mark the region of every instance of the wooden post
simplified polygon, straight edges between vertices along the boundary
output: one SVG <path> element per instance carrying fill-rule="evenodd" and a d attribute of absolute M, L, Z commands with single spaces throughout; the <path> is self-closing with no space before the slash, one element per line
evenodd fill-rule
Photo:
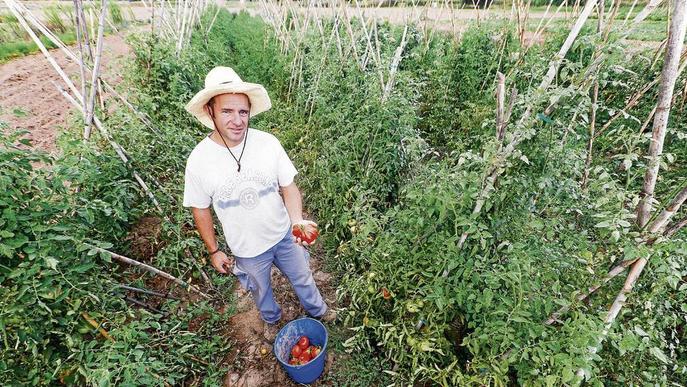
<path fill-rule="evenodd" d="M 505 78 L 504 74 L 499 71 L 497 74 L 497 80 L 496 99 L 497 103 L 496 116 L 496 137 L 499 142 L 502 142 L 505 135 Z"/>
<path fill-rule="evenodd" d="M 591 166 L 593 150 L 593 146 L 595 135 L 595 130 L 596 118 L 599 84 L 598 79 L 595 79 L 592 98 L 590 117 L 590 124 L 588 145 L 584 171 L 582 180 L 580 185 L 582 190 L 585 190 L 588 180 Z"/>
<path fill-rule="evenodd" d="M 399 45 L 396 49 L 395 54 L 392 61 L 388 79 L 382 97 L 382 102 L 386 101 L 388 98 L 394 85 L 395 77 L 401 58 L 403 52 L 407 43 L 406 38 L 408 28 L 407 24 L 404 29 L 401 41 Z"/>
<path fill-rule="evenodd" d="M 662 71 L 660 88 L 657 109 L 654 119 L 651 142 L 648 156 L 649 160 L 643 186 L 640 194 L 641 200 L 636 210 L 637 214 L 637 223 L 640 228 L 646 226 L 651 212 L 654 192 L 663 146 L 670 110 L 674 88 L 677 77 L 678 64 L 684 43 L 685 35 L 687 28 L 687 20 L 684 15 L 687 11 L 687 0 L 675 0 L 675 5 L 667 45 L 664 65 Z"/>
<path fill-rule="evenodd" d="M 650 233 L 656 233 L 661 231 L 666 225 L 674 214 L 679 210 L 681 206 L 687 199 L 687 183 L 677 194 L 666 207 L 666 208 L 661 211 L 651 223 L 648 228 Z"/>
<path fill-rule="evenodd" d="M 85 108 L 86 114 L 86 125 L 84 129 L 84 141 L 89 141 L 95 106 L 96 94 L 98 90 L 98 84 L 102 51 L 104 40 L 103 41 L 105 19 L 107 11 L 107 0 L 101 0 L 101 11 L 99 21 L 98 32 L 96 44 L 96 54 L 92 72 L 90 94 Z"/>
<path fill-rule="evenodd" d="M 109 134 L 98 118 L 94 114 L 93 120 L 96 127 L 104 137 L 110 144 L 120 158 L 125 164 L 129 165 L 129 160 L 125 153 L 123 148 L 110 137 Z M 164 213 L 160 205 L 146 184 L 137 172 L 136 170 L 132 169 L 132 175 L 153 203 L 158 211 L 162 214 Z M 77 101 L 57 84 L 53 82 L 54 85 L 63 96 L 78 109 L 80 110 L 82 114 L 85 114 L 84 107 L 79 105 Z M 165 217 L 167 219 L 166 214 Z"/>
<path fill-rule="evenodd" d="M 185 289 L 196 293 L 209 300 L 211 297 L 199 290 L 196 286 L 189 284 L 182 280 L 172 275 L 147 264 L 141 262 L 130 258 L 107 250 L 87 243 L 85 244 L 98 252 L 107 254 L 118 261 L 129 265 L 138 267 L 144 270 L 156 275 L 172 281 Z"/>
<path fill-rule="evenodd" d="M 650 160 L 647 170 L 642 191 L 643 196 L 637 209 L 639 227 L 644 228 L 648 222 L 651 209 L 651 202 L 658 172 L 658 162 L 662 149 L 667 123 L 669 117 L 673 91 L 677 75 L 677 65 L 687 30 L 687 0 L 675 0 L 673 16 L 671 21 L 665 60 L 661 77 L 661 85 L 658 100 L 658 109 L 654 120 L 653 135 L 649 153 Z M 598 351 L 633 287 L 646 265 L 649 256 L 638 258 L 633 264 L 622 288 L 610 308 L 604 320 L 605 326 L 596 343 L 589 351 L 589 358 Z M 660 230 L 671 215 L 671 209 L 676 211 L 687 198 L 687 187 L 685 187 L 650 226 L 650 230 Z M 589 377 L 582 368 L 576 373 L 580 381 Z"/>

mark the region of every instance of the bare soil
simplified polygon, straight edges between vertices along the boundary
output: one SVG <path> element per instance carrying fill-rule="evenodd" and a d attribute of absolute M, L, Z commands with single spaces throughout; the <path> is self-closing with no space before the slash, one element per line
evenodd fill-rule
<path fill-rule="evenodd" d="M 223 381 L 224 386 L 260 387 L 293 386 L 297 385 L 289 379 L 272 352 L 272 344 L 263 337 L 263 323 L 250 293 L 241 288 L 236 280 L 234 291 L 237 311 L 218 332 L 232 343 L 232 350 L 221 362 L 228 370 Z M 130 253 L 132 258 L 155 265 L 154 261 L 155 253 L 159 248 L 161 241 L 160 236 L 162 222 L 161 218 L 148 216 L 140 219 L 131 229 L 126 239 L 131 244 Z M 287 323 L 306 314 L 286 277 L 274 266 L 271 275 L 275 298 L 282 309 L 282 318 L 278 325 L 279 329 Z M 336 288 L 333 283 L 332 275 L 323 270 L 322 251 L 316 244 L 311 250 L 310 265 L 314 279 L 322 295 L 329 307 L 336 308 Z M 169 280 L 157 276 L 153 277 L 142 274 L 147 289 L 177 297 L 189 303 L 199 301 L 197 294 L 185 292 Z M 329 373 L 337 355 L 332 350 L 328 350 L 325 369 L 322 376 L 312 386 L 329 385 L 320 381 Z M 162 308 L 163 298 L 151 297 L 144 301 L 146 307 L 158 310 Z M 196 331 L 209 316 L 201 315 L 189 323 L 189 331 Z M 223 313 L 227 304 L 221 303 L 217 305 L 219 313 Z M 142 301 L 139 294 L 129 292 L 128 296 Z M 204 270 L 214 270 L 208 264 Z M 199 283 L 195 283 L 202 287 L 206 285 Z"/>
<path fill-rule="evenodd" d="M 33 147 L 55 155 L 56 149 L 55 141 L 59 132 L 66 128 L 72 107 L 51 82 L 57 82 L 66 90 L 64 83 L 58 74 L 41 52 L 14 60 L 0 66 L 0 121 L 5 123 L 4 132 L 11 132 L 17 129 L 24 129 L 29 132 L 26 137 L 32 140 Z M 119 70 L 131 51 L 125 41 L 125 31 L 104 37 L 103 58 L 101 70 L 103 79 L 114 85 L 120 80 Z M 80 88 L 80 79 L 79 66 L 72 62 L 59 48 L 49 51 L 55 60 L 75 84 Z"/>
<path fill-rule="evenodd" d="M 229 335 L 235 343 L 234 352 L 224 360 L 229 369 L 224 381 L 224 386 L 259 387 L 296 386 L 297 384 L 290 380 L 272 352 L 272 345 L 263 338 L 262 331 L 263 324 L 250 294 L 246 292 L 237 284 L 236 294 L 238 298 L 238 313 L 229 320 Z M 282 319 L 278 326 L 281 327 L 287 323 L 306 314 L 299 302 L 292 287 L 286 278 L 273 266 L 272 273 L 272 282 L 276 300 L 282 309 Z M 335 307 L 335 288 L 332 284 L 332 275 L 322 270 L 322 263 L 316 250 L 311 256 L 310 264 L 315 281 L 329 307 Z M 320 381 L 332 368 L 336 354 L 329 349 L 323 375 L 312 386 L 328 385 Z"/>

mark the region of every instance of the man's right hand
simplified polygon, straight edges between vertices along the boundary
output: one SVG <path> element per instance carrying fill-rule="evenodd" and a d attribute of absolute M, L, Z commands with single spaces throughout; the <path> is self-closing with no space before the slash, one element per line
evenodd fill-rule
<path fill-rule="evenodd" d="M 222 251 L 218 251 L 210 257 L 211 264 L 218 272 L 222 274 L 226 274 L 231 271 L 234 263 L 234 259 L 229 257 Z"/>

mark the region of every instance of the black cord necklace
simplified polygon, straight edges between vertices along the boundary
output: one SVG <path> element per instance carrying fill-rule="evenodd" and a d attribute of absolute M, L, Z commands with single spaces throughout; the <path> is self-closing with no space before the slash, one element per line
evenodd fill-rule
<path fill-rule="evenodd" d="M 244 136 L 242 149 L 238 159 L 237 159 L 233 153 L 230 149 L 223 136 L 221 132 L 217 127 L 214 121 L 214 116 L 213 112 L 210 113 L 215 129 L 219 135 L 230 154 L 237 164 L 237 172 L 241 172 L 241 159 L 244 153 L 245 148 L 247 141 L 247 137 L 249 129 L 249 125 L 250 117 L 248 119 L 246 125 L 246 132 Z"/>
<path fill-rule="evenodd" d="M 237 172 L 241 172 L 241 159 L 244 153 L 245 148 L 247 140 L 248 129 L 248 125 L 246 128 L 246 132 L 244 136 L 242 149 L 238 159 L 234 156 L 233 152 L 230 149 L 223 136 L 219 130 L 217 130 L 219 135 L 233 159 L 236 161 L 237 165 Z"/>

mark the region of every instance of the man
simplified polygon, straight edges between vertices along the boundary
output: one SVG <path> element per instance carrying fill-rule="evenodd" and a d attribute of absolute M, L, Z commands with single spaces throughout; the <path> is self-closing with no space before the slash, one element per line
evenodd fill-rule
<path fill-rule="evenodd" d="M 303 219 L 301 194 L 293 179 L 298 173 L 278 140 L 272 135 L 249 127 L 249 118 L 270 109 L 271 101 L 265 89 L 261 85 L 243 82 L 233 69 L 226 67 L 216 67 L 209 72 L 205 79 L 205 88 L 196 94 L 185 109 L 213 131 L 195 147 L 188 158 L 185 172 L 184 207 L 191 207 L 196 227 L 208 250 L 212 267 L 225 275 L 230 268 L 245 288 L 250 291 L 264 322 L 263 335 L 272 342 L 277 331 L 276 324 L 281 319 L 281 310 L 274 300 L 270 277 L 272 263 L 281 270 L 290 281 L 305 310 L 312 316 L 328 322 L 336 319 L 336 312 L 327 307 L 313 279 L 303 246 L 308 243 L 292 236 L 291 227 L 303 227 L 310 232 L 316 230 L 317 224 Z M 214 230 L 210 204 L 222 226 L 225 237 L 234 259 L 220 250 Z"/>

